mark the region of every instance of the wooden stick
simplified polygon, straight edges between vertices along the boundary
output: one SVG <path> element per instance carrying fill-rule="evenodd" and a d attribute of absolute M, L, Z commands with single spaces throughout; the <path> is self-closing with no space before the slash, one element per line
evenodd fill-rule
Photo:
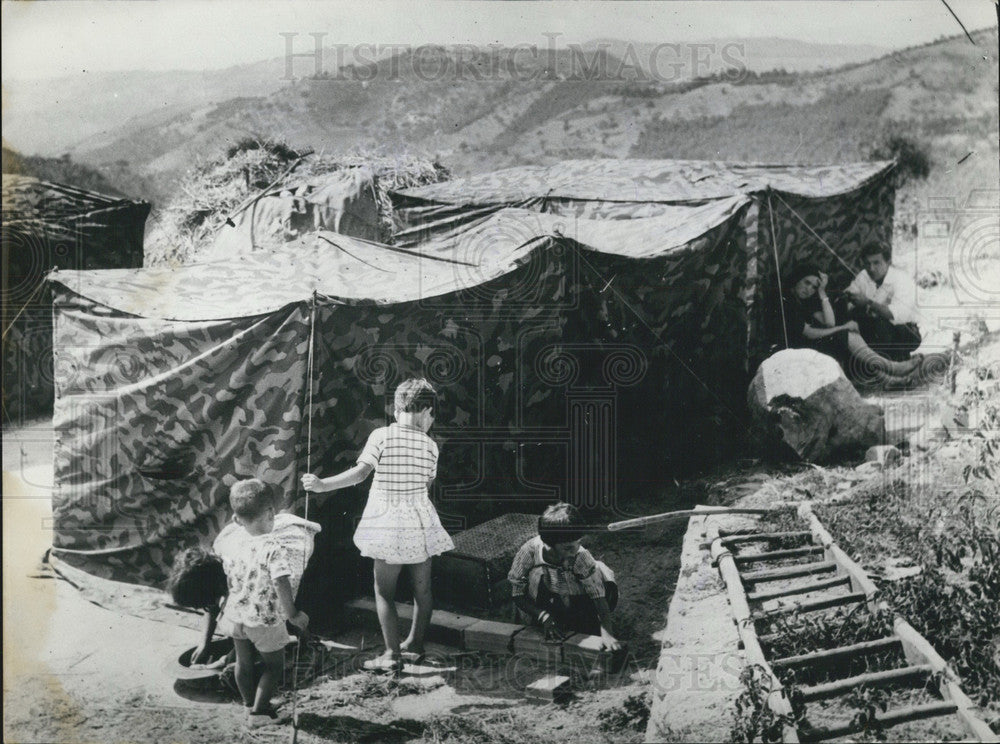
<path fill-rule="evenodd" d="M 805 547 L 763 552 L 762 553 L 739 555 L 735 557 L 735 562 L 740 566 L 750 563 L 764 562 L 788 558 L 803 557 L 811 555 L 822 554 L 825 550 L 820 546 Z"/>
<path fill-rule="evenodd" d="M 828 662 L 832 660 L 897 648 L 901 645 L 901 640 L 896 636 L 854 644 L 846 646 L 822 650 L 794 656 L 776 659 L 770 663 L 775 667 L 786 667 L 807 665 L 816 662 Z"/>
<path fill-rule="evenodd" d="M 933 674 L 933 669 L 928 665 L 919 665 L 862 674 L 838 680 L 801 689 L 804 700 L 808 701 L 836 697 L 854 688 L 862 685 L 873 686 L 887 686 L 895 683 L 910 682 L 914 680 L 923 680 Z"/>
<path fill-rule="evenodd" d="M 956 704 L 949 702 L 935 702 L 886 712 L 875 716 L 877 722 L 883 726 L 891 726 L 906 722 L 952 714 L 956 712 Z M 839 726 L 811 729 L 806 736 L 811 741 L 821 741 L 861 732 L 865 728 L 864 724 L 851 722 Z"/>
<path fill-rule="evenodd" d="M 812 533 L 808 531 L 795 531 L 791 532 L 782 532 L 760 533 L 741 534 L 721 538 L 724 545 L 731 545 L 739 543 L 772 541 L 784 538 L 812 538 Z"/>
<path fill-rule="evenodd" d="M 818 611 L 866 601 L 866 596 L 862 593 L 853 593 L 851 594 L 794 603 L 767 611 L 761 612 L 754 617 L 755 621 L 763 621 L 773 617 L 788 614 Z"/>
<path fill-rule="evenodd" d="M 815 562 L 795 565 L 781 568 L 742 573 L 741 578 L 744 584 L 789 579 L 834 571 L 837 569 L 837 564 L 831 560 L 827 562 Z"/>
<path fill-rule="evenodd" d="M 761 508 L 755 508 L 704 507 L 697 509 L 674 511 L 640 517 L 609 523 L 606 528 L 610 531 L 618 531 L 676 519 L 681 519 L 694 516 L 704 516 L 726 514 L 741 514 L 764 515 L 778 513 L 787 509 Z"/>
<path fill-rule="evenodd" d="M 762 602 L 785 597 L 808 593 L 838 587 L 850 583 L 850 576 L 843 575 L 830 579 L 807 583 L 768 592 L 754 592 L 746 594 L 749 602 Z"/>

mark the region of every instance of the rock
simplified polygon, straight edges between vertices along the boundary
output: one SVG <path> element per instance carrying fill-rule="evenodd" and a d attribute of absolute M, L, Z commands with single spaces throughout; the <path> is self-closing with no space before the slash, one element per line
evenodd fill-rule
<path fill-rule="evenodd" d="M 845 376 L 837 362 L 830 357 L 809 349 L 788 349 L 776 353 L 763 362 L 755 374 L 748 391 L 748 403 L 754 424 L 763 434 L 774 455 L 783 452 L 811 462 L 828 462 L 858 454 L 885 441 L 884 413 L 882 407 L 865 402 Z"/>
<path fill-rule="evenodd" d="M 899 449 L 892 445 L 876 445 L 867 450 L 865 456 L 865 462 L 874 463 L 884 470 L 895 466 L 899 464 L 901 457 L 901 453 Z"/>

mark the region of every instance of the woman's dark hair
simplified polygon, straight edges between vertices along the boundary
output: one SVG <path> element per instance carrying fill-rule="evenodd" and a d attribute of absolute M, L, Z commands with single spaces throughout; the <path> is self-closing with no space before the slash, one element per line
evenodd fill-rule
<path fill-rule="evenodd" d="M 799 281 L 808 276 L 814 276 L 819 277 L 821 270 L 816 264 L 810 263 L 804 263 L 796 266 L 789 272 L 783 280 L 783 290 L 788 293 Z"/>
<path fill-rule="evenodd" d="M 538 534 L 544 544 L 550 547 L 562 543 L 573 542 L 581 538 L 587 530 L 576 507 L 564 502 L 559 502 L 547 508 L 538 521 Z"/>
<path fill-rule="evenodd" d="M 183 551 L 176 558 L 167 580 L 167 588 L 174 602 L 179 606 L 201 609 L 217 606 L 220 599 L 228 594 L 228 585 L 222 562 L 217 556 L 201 548 L 191 548 Z"/>

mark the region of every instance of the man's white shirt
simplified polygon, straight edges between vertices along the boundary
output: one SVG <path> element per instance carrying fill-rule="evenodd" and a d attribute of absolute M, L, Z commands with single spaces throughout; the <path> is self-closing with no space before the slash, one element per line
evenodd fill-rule
<path fill-rule="evenodd" d="M 887 305 L 893 316 L 892 323 L 896 325 L 920 322 L 916 307 L 916 287 L 914 282 L 906 272 L 890 264 L 881 285 L 877 286 L 866 271 L 859 272 L 847 289 L 848 292 L 857 292 L 870 300 Z"/>

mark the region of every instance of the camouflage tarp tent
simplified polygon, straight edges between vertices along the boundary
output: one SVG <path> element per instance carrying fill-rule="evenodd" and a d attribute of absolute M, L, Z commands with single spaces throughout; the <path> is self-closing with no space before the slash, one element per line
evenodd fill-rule
<path fill-rule="evenodd" d="M 773 318 L 776 258 L 783 272 L 801 260 L 812 260 L 828 271 L 835 285 L 860 269 L 857 258 L 861 244 L 870 241 L 891 242 L 895 191 L 891 172 L 895 164 L 887 161 L 822 166 L 802 165 L 738 164 L 704 161 L 661 160 L 565 161 L 546 166 L 525 166 L 413 188 L 394 194 L 397 243 L 406 244 L 466 229 L 504 208 L 515 207 L 563 217 L 566 225 L 579 218 L 594 220 L 627 220 L 656 216 L 671 206 L 696 205 L 743 196 L 752 200 L 744 221 L 748 253 L 745 268 L 747 298 L 750 309 L 749 358 L 757 363 L 772 336 L 772 329 L 757 328 L 767 318 Z"/>
<path fill-rule="evenodd" d="M 51 410 L 53 397 L 52 376 L 52 311 L 50 299 L 42 290 L 44 276 L 54 266 L 67 269 L 138 267 L 143 264 L 143 236 L 150 205 L 145 202 L 113 197 L 20 175 L 2 174 L 3 360 L 4 383 L 3 394 L 4 424 L 19 423 L 26 417 L 41 415 Z"/>
<path fill-rule="evenodd" d="M 507 207 L 410 247 L 383 245 L 329 233 L 310 235 L 277 252 L 253 254 L 236 261 L 137 271 L 56 272 L 57 428 L 54 550 L 92 571 L 150 584 L 159 580 L 174 551 L 184 544 L 209 541 L 227 517 L 226 488 L 235 478 L 260 475 L 292 498 L 307 455 L 305 408 L 311 329 L 314 349 L 311 453 L 313 468 L 328 474 L 350 465 L 371 430 L 385 422 L 395 384 L 408 375 L 426 375 L 444 394 L 434 431 L 443 448 L 435 494 L 445 523 L 458 527 L 519 505 L 516 500 L 567 498 L 588 507 L 609 507 L 618 489 L 641 483 L 643 470 L 661 472 L 691 447 L 712 448 L 690 418 L 677 426 L 677 412 L 708 405 L 730 430 L 740 422 L 748 359 L 747 311 L 756 287 L 747 281 L 749 265 L 761 263 L 747 238 L 760 222 L 754 195 L 738 195 L 683 205 L 657 204 L 654 216 L 602 220 Z M 333 499 L 324 514 L 328 534 L 347 536 L 362 505 L 363 489 Z M 851 226 L 869 224 L 853 215 L 838 217 L 855 250 Z M 863 208 L 892 216 L 881 203 Z"/>
<path fill-rule="evenodd" d="M 199 261 L 223 259 L 255 251 L 279 248 L 285 243 L 306 233 L 324 230 L 371 240 L 380 239 L 379 209 L 375 187 L 375 175 L 370 168 L 345 168 L 284 186 L 255 200 L 234 218 L 234 225 L 219 229 L 211 246 L 199 257 Z"/>

